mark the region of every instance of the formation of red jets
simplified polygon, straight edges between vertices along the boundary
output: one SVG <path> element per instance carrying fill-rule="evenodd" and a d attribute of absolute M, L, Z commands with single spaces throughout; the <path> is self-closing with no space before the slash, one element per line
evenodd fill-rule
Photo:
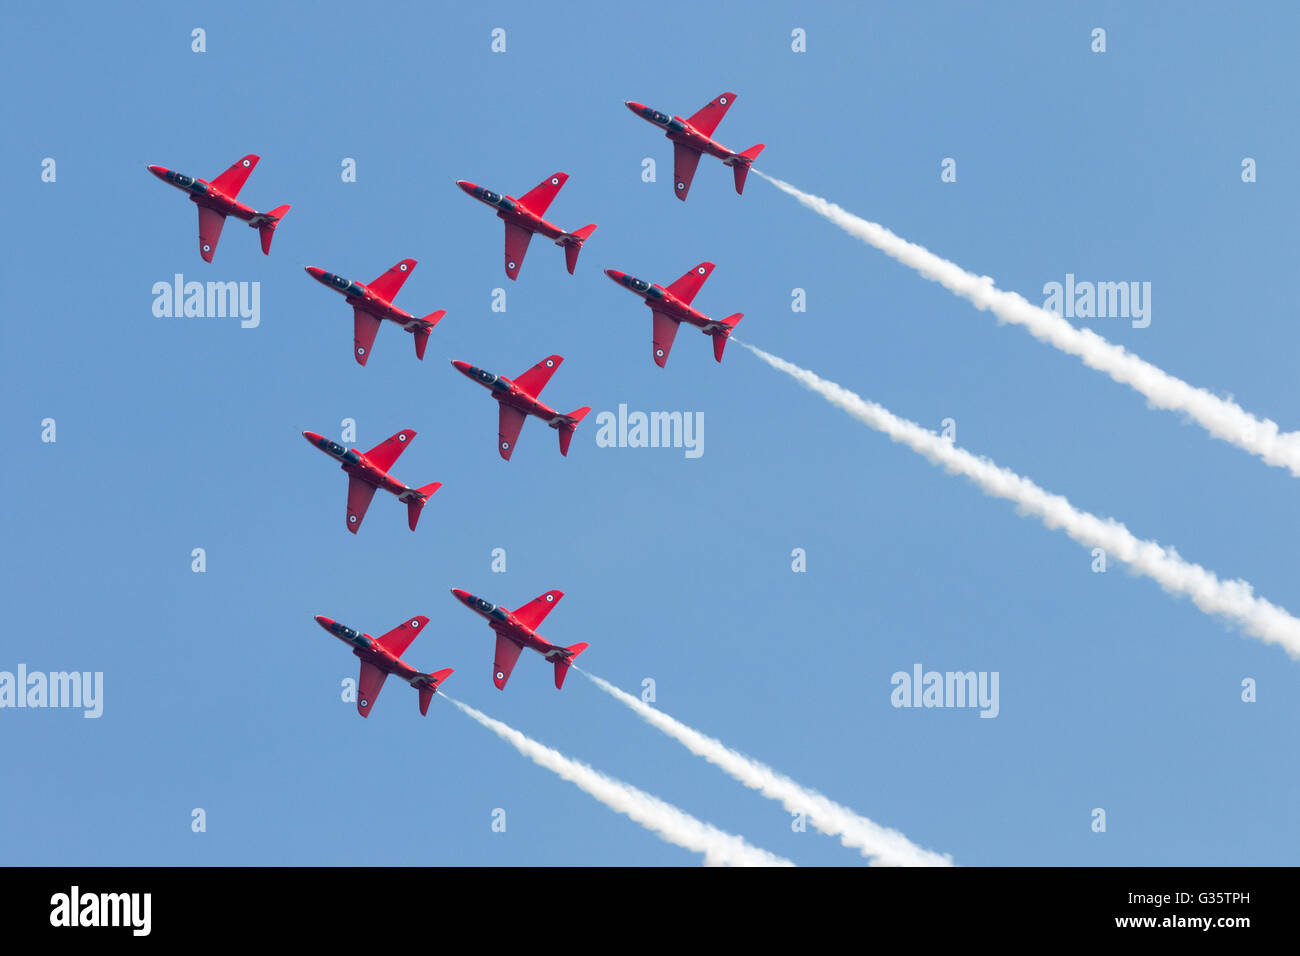
<path fill-rule="evenodd" d="M 408 257 L 367 284 L 312 266 L 305 268 L 311 277 L 344 296 L 354 313 L 354 360 L 364 367 L 385 320 L 412 334 L 417 360 L 423 360 L 431 332 L 446 313 L 441 308 L 418 318 L 393 303 L 417 263 Z M 507 278 L 516 281 L 533 235 L 542 235 L 564 249 L 567 272 L 574 274 L 580 250 L 598 226 L 589 224 L 570 232 L 546 220 L 546 213 L 569 177 L 558 171 L 517 199 L 461 179 L 456 183 L 466 194 L 490 207 L 504 223 L 504 265 Z M 423 507 L 442 484 L 438 482 L 410 488 L 389 472 L 417 434 L 406 428 L 364 453 L 305 430 L 303 438 L 338 462 L 348 477 L 346 524 L 350 533 L 357 533 L 376 491 L 382 489 L 407 505 L 409 527 L 414 532 Z M 512 380 L 456 359 L 452 367 L 490 391 L 499 408 L 498 453 L 508 462 L 529 415 L 543 420 L 558 433 L 560 453 L 566 457 L 578 423 L 592 410 L 585 406 L 564 415 L 541 401 L 540 394 L 564 359 L 552 354 Z M 434 693 L 452 672 L 451 668 L 423 674 L 400 657 L 430 620 L 416 616 L 377 638 L 317 614 L 319 625 L 349 646 L 360 662 L 356 710 L 366 718 L 388 675 L 397 675 L 417 690 L 421 715 L 426 714 Z M 187 193 L 198 210 L 200 257 L 212 262 L 226 219 L 233 215 L 259 230 L 262 252 L 268 255 L 275 230 L 291 207 L 285 204 L 263 214 L 237 200 L 239 194 L 260 158 L 250 153 L 210 182 L 155 165 L 147 167 L 156 177 Z M 685 201 L 701 157 L 707 153 L 732 167 L 736 192 L 741 195 L 750 166 L 764 148 L 761 143 L 741 152 L 732 151 L 711 137 L 736 97 L 730 92 L 719 95 L 687 119 L 667 115 L 630 100 L 625 105 L 635 114 L 664 130 L 674 149 L 673 193 Z M 589 646 L 584 642 L 565 647 L 549 643 L 535 631 L 564 593 L 550 590 L 512 612 L 458 588 L 452 596 L 487 620 L 496 637 L 493 684 L 503 690 L 523 649 L 533 649 L 554 665 L 555 688 L 560 689 L 573 660 Z M 604 270 L 609 278 L 641 297 L 652 313 L 652 358 L 664 368 L 679 326 L 684 321 L 712 337 L 715 360 L 721 361 L 726 341 L 743 314 L 714 320 L 691 305 L 715 265 L 704 261 L 665 288 L 613 269 Z"/>

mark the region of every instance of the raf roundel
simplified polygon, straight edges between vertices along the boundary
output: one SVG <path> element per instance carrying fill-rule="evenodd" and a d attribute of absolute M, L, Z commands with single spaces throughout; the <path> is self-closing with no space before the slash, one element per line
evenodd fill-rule
<path fill-rule="evenodd" d="M 507 266 L 512 270 L 516 268 L 516 263 L 513 261 L 508 261 Z"/>
<path fill-rule="evenodd" d="M 403 432 L 404 433 L 399 433 L 398 438 L 399 442 L 403 442 L 407 441 L 407 435 Z"/>
<path fill-rule="evenodd" d="M 504 673 L 498 670 L 495 675 L 497 680 L 504 680 Z"/>
<path fill-rule="evenodd" d="M 703 275 L 707 272 L 704 266 L 697 267 L 697 274 Z"/>
<path fill-rule="evenodd" d="M 357 520 L 357 516 L 354 514 L 348 514 L 348 520 L 350 524 L 355 524 Z"/>
<path fill-rule="evenodd" d="M 358 355 L 365 355 L 366 351 L 365 347 L 358 347 L 356 351 Z"/>
<path fill-rule="evenodd" d="M 419 619 L 415 619 L 410 622 L 410 627 L 414 629 L 419 628 L 420 624 L 418 620 Z"/>
<path fill-rule="evenodd" d="M 558 185 L 559 181 L 558 177 L 552 177 L 550 181 L 551 185 Z"/>
<path fill-rule="evenodd" d="M 408 267 L 406 263 L 402 263 L 399 267 L 400 271 L 404 272 L 408 271 Z"/>
<path fill-rule="evenodd" d="M 211 245 L 204 242 L 203 247 L 203 252 L 207 252 L 211 250 Z"/>
<path fill-rule="evenodd" d="M 360 701 L 360 705 L 363 707 L 369 707 L 369 700 L 363 697 Z"/>
<path fill-rule="evenodd" d="M 685 183 L 680 181 L 676 183 L 676 187 L 679 191 L 685 189 Z"/>
<path fill-rule="evenodd" d="M 656 349 L 656 356 L 662 357 L 665 354 L 663 349 L 659 348 L 661 349 Z"/>
<path fill-rule="evenodd" d="M 251 165 L 249 159 L 245 159 L 242 161 L 242 165 L 247 168 Z"/>
<path fill-rule="evenodd" d="M 548 593 L 545 597 L 547 602 L 554 602 L 554 594 Z"/>
<path fill-rule="evenodd" d="M 546 367 L 550 368 L 554 367 L 554 361 L 548 358 L 545 363 Z"/>
<path fill-rule="evenodd" d="M 510 448 L 510 444 L 508 441 L 504 441 L 500 444 L 503 450 L 507 450 Z"/>
<path fill-rule="evenodd" d="M 719 105 L 727 105 L 727 98 L 724 96 L 718 99 Z"/>

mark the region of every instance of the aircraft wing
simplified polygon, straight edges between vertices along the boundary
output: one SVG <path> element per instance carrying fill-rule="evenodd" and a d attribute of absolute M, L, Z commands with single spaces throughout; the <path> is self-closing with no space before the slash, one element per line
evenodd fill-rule
<path fill-rule="evenodd" d="M 235 199 L 259 161 L 259 156 L 255 154 L 249 154 L 236 162 L 212 181 L 210 185 L 216 188 L 231 198 Z"/>
<path fill-rule="evenodd" d="M 360 666 L 360 674 L 358 684 L 357 705 L 358 713 L 363 717 L 367 717 L 388 675 L 386 671 L 364 660 Z"/>
<path fill-rule="evenodd" d="M 561 590 L 551 590 L 531 601 L 527 604 L 512 612 L 515 618 L 530 629 L 536 629 L 564 595 Z"/>
<path fill-rule="evenodd" d="M 365 453 L 365 457 L 378 467 L 387 472 L 418 433 L 411 429 L 405 429 L 392 436 Z"/>
<path fill-rule="evenodd" d="M 199 205 L 198 209 L 200 250 L 202 258 L 208 262 L 212 261 L 226 218 L 225 216 L 205 206 Z"/>
<path fill-rule="evenodd" d="M 498 689 L 504 689 L 522 650 L 522 646 L 504 635 L 496 634 L 496 643 L 493 682 Z"/>
<path fill-rule="evenodd" d="M 366 286 L 378 295 L 390 301 L 395 297 L 417 264 L 417 259 L 407 258 L 396 264 Z"/>
<path fill-rule="evenodd" d="M 695 129 L 707 137 L 711 136 L 734 101 L 736 93 L 728 92 L 720 95 L 690 117 L 688 121 Z"/>
<path fill-rule="evenodd" d="M 710 262 L 702 262 L 667 287 L 667 291 L 687 304 L 691 304 L 714 268 L 714 264 Z"/>
<path fill-rule="evenodd" d="M 653 359 L 660 368 L 665 367 L 670 352 L 679 326 L 679 321 L 659 311 L 653 311 L 652 337 Z"/>
<path fill-rule="evenodd" d="M 544 215 L 557 194 L 567 181 L 568 173 L 556 172 L 518 200 L 539 217 Z"/>
<path fill-rule="evenodd" d="M 508 277 L 513 280 L 517 279 L 518 273 L 532 237 L 532 233 L 528 230 L 508 222 L 505 225 L 505 266 Z"/>
<path fill-rule="evenodd" d="M 354 308 L 354 353 L 357 363 L 364 366 L 368 359 L 382 321 L 374 315 L 359 308 Z"/>
<path fill-rule="evenodd" d="M 376 491 L 376 486 L 354 477 L 349 476 L 347 511 L 347 525 L 349 531 L 356 533 L 363 519 Z"/>
<path fill-rule="evenodd" d="M 517 409 L 502 402 L 499 406 L 499 451 L 502 459 L 509 460 L 512 454 L 520 432 L 526 419 L 525 414 Z"/>
<path fill-rule="evenodd" d="M 686 199 L 694 175 L 702 153 L 691 148 L 675 142 L 674 147 L 674 173 L 675 191 L 678 198 L 682 200 Z"/>
<path fill-rule="evenodd" d="M 394 655 L 400 657 L 429 622 L 429 618 L 425 616 L 417 616 L 407 621 L 380 637 L 377 643 Z"/>
<path fill-rule="evenodd" d="M 513 380 L 517 385 L 533 397 L 537 397 L 563 361 L 563 357 L 557 354 L 549 356 L 532 367 Z"/>

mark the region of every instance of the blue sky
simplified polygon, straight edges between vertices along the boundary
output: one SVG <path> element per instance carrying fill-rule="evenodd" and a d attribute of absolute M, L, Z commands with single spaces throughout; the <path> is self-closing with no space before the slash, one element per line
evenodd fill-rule
<path fill-rule="evenodd" d="M 600 274 L 608 266 L 666 284 L 705 258 L 718 265 L 695 304 L 715 316 L 745 312 L 738 335 L 932 428 L 954 418 L 958 443 L 1298 610 L 1297 560 L 1286 536 L 1300 518 L 1294 481 L 947 293 L 817 218 L 755 177 L 737 198 L 727 169 L 705 158 L 685 204 L 671 197 L 671 145 L 621 106 L 627 98 L 687 116 L 725 89 L 739 94 L 716 136 L 734 149 L 767 143 L 758 165 L 1041 303 L 1044 283 L 1077 278 L 1152 283 L 1151 326 L 1097 318 L 1097 332 L 1289 429 L 1300 427 L 1296 382 L 1294 11 L 1263 5 L 904 5 L 670 4 L 619 12 L 597 4 L 400 5 L 390 10 L 224 3 L 110 10 L 50 4 L 3 12 L 6 250 L 0 265 L 10 316 L 4 359 L 7 526 L 0 669 L 103 671 L 103 717 L 66 710 L 1 710 L 0 858 L 13 864 L 691 864 L 697 861 L 531 763 L 443 702 L 420 719 L 413 690 L 391 681 L 366 721 L 339 694 L 356 661 L 311 621 L 319 613 L 377 635 L 417 613 L 433 620 L 405 657 L 422 669 L 457 668 L 445 690 L 536 738 L 799 864 L 855 864 L 861 859 L 667 740 L 575 674 L 558 694 L 544 660 L 526 654 L 503 694 L 491 686 L 492 633 L 447 593 L 459 586 L 514 608 L 553 587 L 568 595 L 540 630 L 555 643 L 591 642 L 581 664 L 630 691 L 653 678 L 659 707 L 961 864 L 1288 864 L 1300 834 L 1300 772 L 1293 759 L 1297 663 L 1115 566 L 1094 575 L 1089 552 L 882 438 L 733 346 L 719 366 L 702 336 L 684 329 L 664 371 L 651 362 L 647 310 Z M 495 454 L 495 406 L 447 364 L 454 357 L 513 376 L 552 352 L 567 358 L 543 395 L 555 407 L 703 412 L 705 450 L 598 448 L 590 419 L 562 459 L 550 429 L 530 421 L 509 464 Z M 444 481 L 412 535 L 399 503 L 379 495 L 356 538 L 344 530 L 345 478 L 297 435 L 306 428 L 336 437 L 348 416 L 364 449 L 408 426 L 420 434 L 393 471 L 410 484 Z M 396 328 L 384 327 L 365 369 L 352 362 L 350 310 L 301 271 L 313 264 L 366 282 L 408 255 L 420 263 L 396 301 L 416 314 L 447 308 L 422 363 Z M 568 228 L 599 223 L 571 278 L 559 250 L 536 240 L 516 284 L 503 276 L 500 222 L 453 186 L 462 177 L 517 196 L 559 169 L 572 175 L 547 217 Z M 230 221 L 211 266 L 198 257 L 194 210 L 144 169 L 152 162 L 210 179 L 249 151 L 263 157 L 240 197 L 259 209 L 292 203 L 267 258 L 246 226 Z M 999 672 L 1000 711 L 894 709 L 889 676 L 913 667 Z M 188 279 L 261 283 L 261 321 L 155 318 L 151 286 L 180 272 Z M 1092 28 L 1107 29 L 1107 53 L 1089 51 Z M 192 28 L 206 29 L 207 53 L 190 52 Z M 1241 182 L 1242 158 L 1257 160 L 1258 182 Z M 507 573 L 491 572 L 491 549 L 506 549 Z M 806 549 L 807 573 L 791 572 L 791 549 Z M 939 181 L 943 158 L 957 160 L 957 182 Z M 657 161 L 658 182 L 641 182 L 642 158 Z M 57 420 L 57 443 L 41 442 L 42 419 Z M 807 31 L 807 53 L 790 51 L 792 29 Z M 357 182 L 340 181 L 343 158 L 357 160 Z M 189 570 L 194 547 L 206 549 L 207 572 Z"/>

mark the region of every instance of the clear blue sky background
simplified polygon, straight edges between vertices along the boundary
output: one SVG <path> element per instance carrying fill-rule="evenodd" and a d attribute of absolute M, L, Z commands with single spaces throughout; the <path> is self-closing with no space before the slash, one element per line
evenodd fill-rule
<path fill-rule="evenodd" d="M 519 756 L 443 701 L 421 720 L 412 690 L 391 680 L 366 721 L 339 694 L 356 661 L 311 621 L 320 612 L 377 635 L 417 613 L 433 622 L 405 656 L 421 669 L 457 668 L 446 691 L 583 760 L 800 864 L 855 864 L 862 859 L 696 759 L 574 674 L 559 694 L 542 659 L 525 655 L 504 694 L 491 686 L 492 633 L 446 592 L 456 585 L 513 607 L 557 586 L 568 594 L 541 629 L 555 643 L 591 642 L 581 664 L 632 691 L 653 677 L 664 710 L 964 864 L 1286 864 L 1300 839 L 1300 772 L 1294 759 L 1299 664 L 1121 570 L 1092 574 L 1090 553 L 867 429 L 733 346 L 719 367 L 703 337 L 684 329 L 666 371 L 651 362 L 647 310 L 600 274 L 614 266 L 666 284 L 703 258 L 718 264 L 696 304 L 715 315 L 746 312 L 739 335 L 933 428 L 954 417 L 959 442 L 1298 611 L 1296 479 L 1264 466 L 849 238 L 754 177 L 737 198 L 727 169 L 706 158 L 685 205 L 671 197 L 671 145 L 621 105 L 629 97 L 686 116 L 725 89 L 740 94 L 717 136 L 732 148 L 767 143 L 760 166 L 1036 300 L 1063 276 L 1153 283 L 1151 327 L 1099 318 L 1098 331 L 1176 374 L 1297 429 L 1295 13 L 1276 5 L 846 5 L 665 3 L 621 12 L 602 5 L 155 4 L 146 12 L 48 3 L 2 13 L 5 346 L 4 609 L 0 669 L 104 671 L 104 716 L 95 722 L 70 711 L 0 711 L 0 859 L 9 864 L 690 864 L 697 861 Z M 706 452 L 598 448 L 590 419 L 563 460 L 550 430 L 531 420 L 511 463 L 495 454 L 496 407 L 447 363 L 457 357 L 512 376 L 554 351 L 567 358 L 544 396 L 559 408 L 703 411 Z M 378 496 L 358 537 L 344 530 L 345 478 L 298 433 L 338 434 L 342 418 L 355 417 L 364 449 L 406 426 L 421 433 L 394 471 L 409 484 L 444 481 L 413 535 L 398 502 Z M 599 223 L 571 278 L 558 248 L 535 241 L 517 284 L 503 276 L 501 224 L 452 185 L 463 177 L 518 196 L 557 169 L 572 174 L 549 217 L 568 228 Z M 385 326 L 367 368 L 352 362 L 350 310 L 301 271 L 314 264 L 366 282 L 407 255 L 421 263 L 397 300 L 415 314 L 448 309 L 421 364 L 405 334 Z M 192 206 L 144 170 L 154 162 L 210 179 L 248 151 L 263 158 L 240 197 L 261 210 L 292 202 L 268 259 L 243 223 L 229 222 L 213 264 L 200 261 Z M 923 667 L 1000 672 L 1001 714 L 891 708 L 891 673 Z M 262 323 L 153 317 L 151 285 L 180 271 L 187 279 L 260 281 Z M 190 52 L 191 28 L 207 29 L 207 53 Z M 957 159 L 958 182 L 940 183 L 942 158 Z M 507 30 L 507 53 L 489 52 L 492 28 Z M 358 182 L 340 182 L 342 158 L 357 159 Z M 206 548 L 208 572 L 190 573 L 193 547 Z M 1258 160 L 1258 183 L 1239 180 L 1245 156 Z M 44 417 L 57 419 L 57 444 L 40 443 Z M 1242 679 L 1258 681 L 1258 703 L 1240 702 Z M 507 549 L 508 573 L 490 572 L 494 547 Z M 1090 30 L 1101 26 L 1109 52 L 1090 53 Z M 57 160 L 57 183 L 40 182 L 42 158 Z M 1107 809 L 1107 833 L 1090 831 L 1092 808 Z M 807 549 L 808 573 L 791 573 L 794 547 Z M 807 30 L 807 53 L 790 52 L 793 28 Z M 640 181 L 645 156 L 658 161 L 658 182 Z M 190 832 L 194 807 L 207 811 L 207 833 Z M 489 310 L 495 287 L 507 288 L 507 312 Z M 791 312 L 793 288 L 807 290 L 807 313 Z"/>

